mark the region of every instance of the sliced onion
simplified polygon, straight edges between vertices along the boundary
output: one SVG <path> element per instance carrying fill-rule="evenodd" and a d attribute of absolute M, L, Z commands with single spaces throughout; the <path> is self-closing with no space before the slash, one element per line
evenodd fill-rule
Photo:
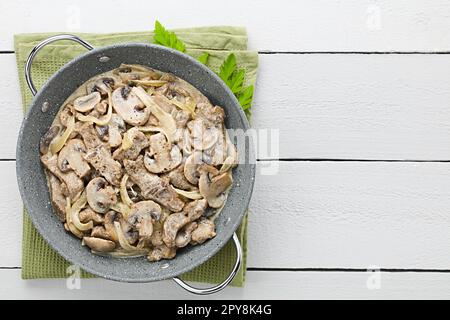
<path fill-rule="evenodd" d="M 131 210 L 131 208 L 127 205 L 126 204 L 121 202 L 118 202 L 111 206 L 110 205 L 110 209 L 111 209 L 118 212 L 122 214 L 122 216 L 126 219 L 128 216 Z"/>
<path fill-rule="evenodd" d="M 143 102 L 146 107 L 150 108 L 151 111 L 159 121 L 160 125 L 165 131 L 170 138 L 169 140 L 172 141 L 176 131 L 176 123 L 172 116 L 168 113 L 163 110 L 160 106 L 153 101 L 153 100 L 142 87 L 133 87 L 132 92 Z"/>
<path fill-rule="evenodd" d="M 170 135 L 163 129 L 165 128 L 154 126 L 146 126 L 142 127 L 137 127 L 138 130 L 144 132 L 159 132 L 163 133 L 166 137 L 166 140 L 167 138 L 169 144 L 172 144 L 172 141 Z"/>
<path fill-rule="evenodd" d="M 108 110 L 106 115 L 101 118 L 97 118 L 89 115 L 87 116 L 80 114 L 77 115 L 78 120 L 82 121 L 83 122 L 92 122 L 100 126 L 104 126 L 108 124 L 111 120 L 112 116 L 112 106 L 111 95 L 108 91 Z"/>
<path fill-rule="evenodd" d="M 167 83 L 167 81 L 161 80 L 132 80 L 131 82 L 141 85 L 146 86 L 158 87 L 162 86 Z"/>
<path fill-rule="evenodd" d="M 125 174 L 122 179 L 120 185 L 120 194 L 122 202 L 128 206 L 129 207 L 131 207 L 134 203 L 130 198 L 127 191 L 126 186 L 127 181 L 129 176 L 126 174 Z"/>
<path fill-rule="evenodd" d="M 76 228 L 81 231 L 87 231 L 92 229 L 93 227 L 93 221 L 90 221 L 86 223 L 82 223 L 79 218 L 79 213 L 85 206 L 87 202 L 86 194 L 84 193 L 83 193 L 78 200 L 74 202 L 70 209 L 70 213 L 71 221 Z"/>
<path fill-rule="evenodd" d="M 133 136 L 136 131 L 137 131 L 136 127 L 133 127 L 124 133 L 122 140 L 122 142 L 121 149 L 125 151 L 131 148 L 133 144 Z"/>
<path fill-rule="evenodd" d="M 130 252 L 121 250 L 109 252 L 101 252 L 93 250 L 91 250 L 92 253 L 98 255 L 103 256 L 107 256 L 117 258 L 124 258 L 122 259 L 129 258 L 135 258 L 145 256 L 147 255 L 148 251 L 142 252 Z"/>
<path fill-rule="evenodd" d="M 120 246 L 126 251 L 131 252 L 144 254 L 148 252 L 148 250 L 140 249 L 137 248 L 129 244 L 124 235 L 120 224 L 118 221 L 115 221 L 114 224 L 118 238 Z"/>
<path fill-rule="evenodd" d="M 55 154 L 61 150 L 71 134 L 73 132 L 75 123 L 75 118 L 71 116 L 68 120 L 67 126 L 63 134 L 56 138 L 50 143 L 49 149 L 53 155 L 54 154 Z"/>
<path fill-rule="evenodd" d="M 71 219 L 71 202 L 69 197 L 67 197 L 66 200 L 66 206 L 65 210 L 66 216 L 66 220 L 67 226 L 70 232 L 79 238 L 83 238 L 83 233 L 74 226 Z"/>
<path fill-rule="evenodd" d="M 172 187 L 175 191 L 177 193 L 189 199 L 196 200 L 202 199 L 203 197 L 199 192 L 198 190 L 191 191 L 181 190 L 183 189 L 178 189 L 172 186 Z"/>

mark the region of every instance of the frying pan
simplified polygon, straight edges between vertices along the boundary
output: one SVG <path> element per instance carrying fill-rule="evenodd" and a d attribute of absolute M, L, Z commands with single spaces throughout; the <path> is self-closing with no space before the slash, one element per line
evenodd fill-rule
<path fill-rule="evenodd" d="M 236 274 L 241 264 L 242 250 L 235 232 L 242 220 L 246 211 L 252 194 L 255 171 L 254 151 L 252 143 L 246 143 L 245 150 L 237 150 L 241 153 L 245 152 L 246 161 L 235 168 L 233 173 L 234 183 L 224 207 L 216 222 L 216 237 L 198 246 L 192 246 L 179 251 L 175 259 L 149 263 L 145 258 L 119 259 L 94 255 L 85 247 L 81 246 L 80 241 L 66 232 L 54 214 L 43 168 L 40 162 L 39 143 L 40 137 L 49 129 L 59 108 L 74 90 L 92 77 L 118 67 L 121 63 L 145 65 L 165 72 L 169 72 L 189 82 L 202 92 L 214 104 L 222 106 L 225 111 L 227 128 L 248 130 L 249 126 L 247 119 L 234 95 L 216 74 L 194 59 L 180 52 L 157 45 L 136 43 L 119 44 L 95 49 L 88 43 L 73 35 L 63 34 L 48 38 L 37 45 L 30 53 L 25 68 L 25 75 L 29 88 L 35 96 L 21 126 L 16 151 L 16 172 L 21 197 L 35 227 L 49 245 L 68 261 L 95 275 L 113 280 L 127 282 L 149 282 L 172 278 L 180 286 L 192 293 L 205 295 L 220 291 L 230 283 Z M 72 60 L 53 75 L 37 93 L 31 77 L 31 68 L 35 55 L 46 45 L 61 40 L 71 40 L 88 49 L 86 53 Z M 232 238 L 236 249 L 236 261 L 230 274 L 222 283 L 210 288 L 196 288 L 181 280 L 178 276 L 200 265 L 213 256 L 227 243 Z"/>

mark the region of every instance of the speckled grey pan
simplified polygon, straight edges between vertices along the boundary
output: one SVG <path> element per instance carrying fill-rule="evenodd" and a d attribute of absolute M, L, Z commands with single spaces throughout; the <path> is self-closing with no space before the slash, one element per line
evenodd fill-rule
<path fill-rule="evenodd" d="M 206 67 L 192 58 L 177 51 L 156 45 L 129 43 L 93 49 L 71 61 L 52 76 L 36 95 L 23 121 L 18 140 L 16 169 L 19 189 L 25 206 L 29 213 L 35 227 L 48 243 L 67 260 L 96 275 L 113 280 L 129 282 L 147 282 L 173 278 L 185 289 L 198 294 L 207 294 L 219 291 L 231 281 L 239 267 L 241 252 L 237 236 L 233 236 L 239 257 L 231 274 L 221 285 L 205 290 L 193 288 L 176 277 L 198 266 L 210 258 L 222 248 L 233 235 L 240 223 L 247 209 L 252 192 L 255 172 L 254 152 L 251 143 L 246 151 L 250 160 L 236 168 L 233 175 L 235 183 L 229 195 L 228 200 L 217 221 L 217 236 L 201 245 L 181 250 L 173 260 L 150 263 L 144 258 L 124 259 L 117 259 L 93 255 L 87 248 L 80 245 L 80 240 L 68 234 L 53 213 L 43 168 L 40 163 L 39 144 L 40 137 L 48 130 L 60 106 L 73 91 L 91 77 L 118 67 L 122 63 L 146 65 L 159 70 L 172 73 L 194 85 L 214 103 L 224 107 L 226 114 L 226 127 L 247 130 L 249 126 L 246 118 L 233 94 L 221 80 Z M 62 39 L 75 41 L 91 49 L 89 44 L 72 35 L 61 35 L 45 40 L 33 50 L 27 65 L 28 74 L 33 59 L 39 49 L 49 43 Z M 33 92 L 32 80 L 27 76 L 28 83 Z"/>

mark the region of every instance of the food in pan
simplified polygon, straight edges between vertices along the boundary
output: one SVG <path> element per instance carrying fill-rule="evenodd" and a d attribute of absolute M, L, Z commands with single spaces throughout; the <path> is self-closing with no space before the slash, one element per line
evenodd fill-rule
<path fill-rule="evenodd" d="M 237 152 L 229 137 L 224 122 L 225 116 L 223 108 L 214 105 L 193 86 L 176 76 L 143 66 L 122 64 L 119 68 L 96 76 L 79 87 L 62 105 L 52 125 L 40 141 L 41 161 L 45 169 L 53 208 L 67 231 L 81 239 L 81 243 L 91 249 L 93 253 L 117 257 L 147 256 L 149 261 L 174 258 L 178 250 L 189 245 L 201 244 L 216 235 L 215 219 L 224 205 L 233 182 L 232 171 L 237 162 Z"/>

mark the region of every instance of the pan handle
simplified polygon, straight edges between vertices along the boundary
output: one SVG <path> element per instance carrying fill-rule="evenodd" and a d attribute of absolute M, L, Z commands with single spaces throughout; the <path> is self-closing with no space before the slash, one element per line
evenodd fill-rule
<path fill-rule="evenodd" d="M 236 233 L 234 233 L 232 238 L 235 246 L 237 255 L 236 257 L 236 261 L 232 270 L 228 277 L 221 283 L 213 287 L 207 288 L 199 288 L 193 287 L 188 284 L 179 278 L 174 276 L 173 280 L 184 289 L 191 293 L 199 295 L 207 295 L 211 294 L 216 293 L 222 290 L 233 280 L 237 273 L 241 265 L 242 259 L 242 248 Z"/>
<path fill-rule="evenodd" d="M 34 85 L 31 75 L 31 67 L 34 59 L 36 55 L 42 48 L 51 43 L 62 40 L 68 40 L 73 41 L 78 43 L 87 49 L 92 51 L 93 46 L 78 37 L 74 35 L 68 34 L 59 34 L 61 35 L 56 35 L 48 38 L 44 40 L 34 47 L 31 51 L 27 59 L 25 66 L 25 78 L 28 86 L 33 95 L 36 95 L 37 91 Z"/>

